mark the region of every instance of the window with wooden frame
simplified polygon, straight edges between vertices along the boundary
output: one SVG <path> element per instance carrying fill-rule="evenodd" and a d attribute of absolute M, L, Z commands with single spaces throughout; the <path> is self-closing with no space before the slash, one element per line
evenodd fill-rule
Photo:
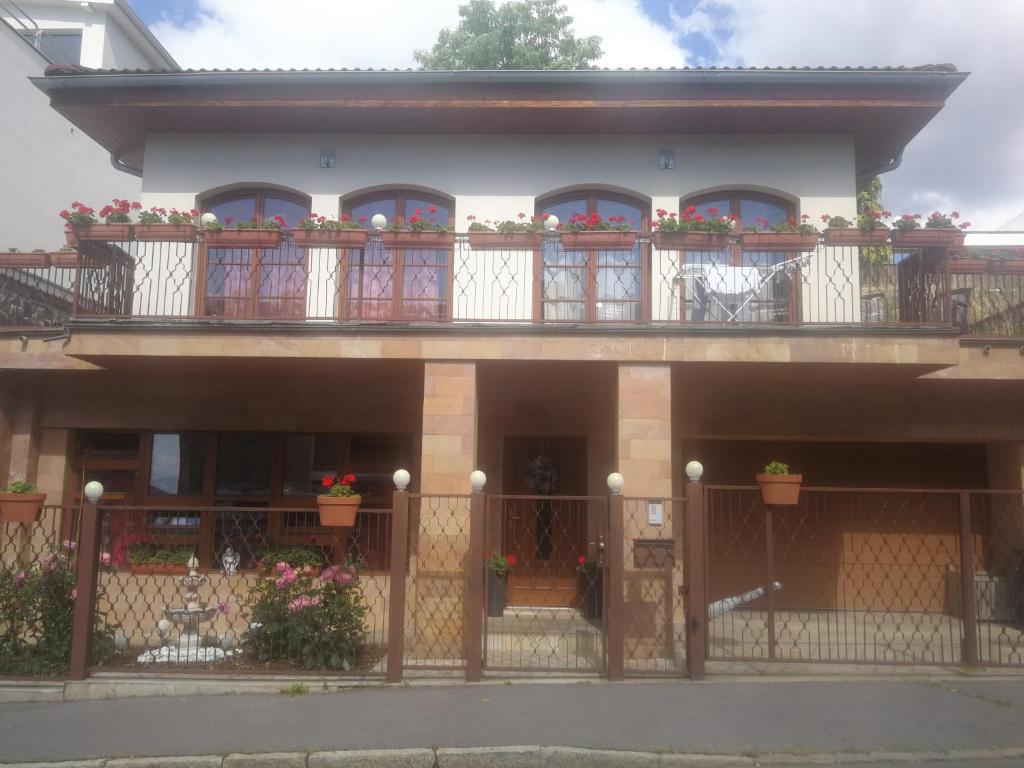
<path fill-rule="evenodd" d="M 363 251 L 350 250 L 345 252 L 343 269 L 348 278 L 341 317 L 354 320 L 440 321 L 451 318 L 452 270 L 452 251 L 446 248 L 384 248 L 379 241 L 372 240 Z M 391 222 L 398 215 L 407 220 L 415 214 L 443 225 L 450 225 L 454 218 L 454 202 L 449 198 L 416 190 L 388 189 L 343 201 L 342 211 L 356 221 L 365 216 L 368 230 L 373 215 L 382 214 Z"/>
<path fill-rule="evenodd" d="M 199 291 L 201 315 L 245 319 L 302 318 L 306 316 L 307 264 L 307 250 L 296 246 L 286 237 L 278 248 L 213 248 L 202 246 L 200 253 L 201 283 Z M 276 190 L 246 189 L 210 197 L 202 202 L 201 209 L 216 215 L 225 227 L 241 221 L 264 221 L 281 215 L 288 227 L 293 227 L 310 212 L 310 198 Z"/>
<path fill-rule="evenodd" d="M 777 251 L 745 251 L 737 241 L 725 251 L 684 251 L 679 255 L 690 267 L 686 274 L 692 278 L 697 272 L 705 278 L 685 280 L 681 283 L 682 299 L 680 303 L 681 319 L 690 322 L 718 322 L 729 319 L 744 322 L 787 322 L 798 316 L 799 286 L 798 271 L 773 271 L 780 263 L 793 258 L 795 254 Z M 795 204 L 784 198 L 763 193 L 743 190 L 723 190 L 680 200 L 680 212 L 691 206 L 706 218 L 736 215 L 735 232 L 739 233 L 746 227 L 759 226 L 759 220 L 767 221 L 769 226 L 784 222 L 796 215 Z M 712 295 L 707 286 L 723 288 Z M 768 274 L 771 278 L 762 285 L 762 278 Z"/>
<path fill-rule="evenodd" d="M 631 250 L 564 250 L 558 238 L 546 238 L 535 262 L 535 318 L 544 322 L 574 322 L 583 323 L 606 322 L 636 323 L 647 320 L 649 303 L 647 290 L 650 256 L 650 244 L 638 241 Z M 599 190 L 574 192 L 538 199 L 535 211 L 537 215 L 554 214 L 564 224 L 575 214 L 590 215 L 596 213 L 606 220 L 612 217 L 623 217 L 633 229 L 644 232 L 650 229 L 650 203 L 642 199 Z"/>

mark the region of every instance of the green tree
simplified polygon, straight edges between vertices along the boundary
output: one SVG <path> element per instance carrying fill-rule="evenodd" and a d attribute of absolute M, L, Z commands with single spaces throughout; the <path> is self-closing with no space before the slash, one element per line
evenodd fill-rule
<path fill-rule="evenodd" d="M 576 70 L 589 69 L 602 54 L 600 37 L 577 38 L 570 29 L 573 19 L 556 0 L 515 0 L 496 7 L 493 0 L 472 0 L 458 9 L 461 19 L 455 30 L 443 29 L 431 51 L 415 51 L 415 59 L 426 70 L 529 70 L 552 69 Z"/>

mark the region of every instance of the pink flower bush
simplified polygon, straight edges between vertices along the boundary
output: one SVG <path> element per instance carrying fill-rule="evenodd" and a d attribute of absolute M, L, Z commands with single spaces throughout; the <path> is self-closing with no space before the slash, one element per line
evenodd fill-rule
<path fill-rule="evenodd" d="M 295 613 L 311 607 L 316 607 L 320 605 L 323 599 L 319 596 L 312 596 L 303 594 L 289 601 L 288 606 L 288 612 Z"/>

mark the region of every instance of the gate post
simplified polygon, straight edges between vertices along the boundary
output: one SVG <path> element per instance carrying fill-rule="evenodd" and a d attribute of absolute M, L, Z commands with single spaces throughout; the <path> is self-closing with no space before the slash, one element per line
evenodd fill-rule
<path fill-rule="evenodd" d="M 470 501 L 468 564 L 468 582 L 465 606 L 464 634 L 466 645 L 466 681 L 477 682 L 482 679 L 482 651 L 484 611 L 484 549 L 486 496 L 484 489 L 487 479 L 484 472 L 477 470 L 469 475 L 472 491 Z"/>
<path fill-rule="evenodd" d="M 963 633 L 961 655 L 962 664 L 976 667 L 979 663 L 978 654 L 977 608 L 974 578 L 974 563 L 975 559 L 970 495 L 969 491 L 961 490 L 959 494 L 961 572 L 961 596 Z"/>
<path fill-rule="evenodd" d="M 607 482 L 610 493 L 608 500 L 608 544 L 606 548 L 607 608 L 605 615 L 608 665 L 607 674 L 609 680 L 624 680 L 624 635 L 625 613 L 624 590 L 624 502 L 621 492 L 623 477 L 617 473 L 613 473 L 608 476 Z"/>
<path fill-rule="evenodd" d="M 406 490 L 410 481 L 410 475 L 407 470 L 399 469 L 393 475 L 395 489 L 393 493 L 389 583 L 387 660 L 387 682 L 392 683 L 400 682 L 403 676 L 406 587 L 406 578 L 408 565 L 409 521 L 409 495 Z"/>
<path fill-rule="evenodd" d="M 73 606 L 72 629 L 68 676 L 72 680 L 86 680 L 95 621 L 95 608 L 98 580 L 101 519 L 97 503 L 103 492 L 103 486 L 95 480 L 85 485 L 84 491 L 86 501 L 82 509 L 79 541 L 77 549 L 76 594 Z"/>
<path fill-rule="evenodd" d="M 687 599 L 685 616 L 686 658 L 690 680 L 703 680 L 705 676 L 707 617 L 706 562 L 705 504 L 704 487 L 702 483 L 703 467 L 698 461 L 691 461 L 686 466 L 688 481 L 686 495 L 686 550 L 685 554 L 686 584 L 685 588 Z"/>

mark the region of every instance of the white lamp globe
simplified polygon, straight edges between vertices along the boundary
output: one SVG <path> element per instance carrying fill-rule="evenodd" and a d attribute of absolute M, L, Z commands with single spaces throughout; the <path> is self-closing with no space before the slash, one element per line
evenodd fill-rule
<path fill-rule="evenodd" d="M 89 502 L 95 502 L 103 495 L 104 489 L 102 484 L 97 481 L 90 481 L 84 488 L 84 495 Z"/>
<path fill-rule="evenodd" d="M 200 222 L 203 227 L 207 226 L 218 222 L 218 218 L 213 212 L 207 212 L 202 214 L 200 218 Z"/>
<path fill-rule="evenodd" d="M 393 475 L 393 481 L 397 490 L 402 491 L 406 490 L 411 480 L 411 475 L 406 469 L 397 469 Z"/>
<path fill-rule="evenodd" d="M 609 489 L 613 495 L 619 495 L 624 485 L 624 478 L 619 472 L 613 472 L 607 476 L 607 484 Z"/>
<path fill-rule="evenodd" d="M 487 478 L 485 473 L 480 470 L 475 470 L 470 475 L 470 481 L 471 487 L 474 492 L 482 492 L 486 484 Z"/>
<path fill-rule="evenodd" d="M 379 213 L 372 215 L 371 222 L 371 226 L 376 230 L 382 230 L 387 224 L 387 218 L 384 214 Z"/>
<path fill-rule="evenodd" d="M 553 214 L 548 214 L 544 220 L 543 226 L 546 231 L 554 231 L 559 224 L 559 218 Z"/>
<path fill-rule="evenodd" d="M 698 461 L 694 460 L 686 463 L 685 470 L 686 474 L 690 482 L 699 482 L 702 477 L 704 470 L 703 465 Z"/>

